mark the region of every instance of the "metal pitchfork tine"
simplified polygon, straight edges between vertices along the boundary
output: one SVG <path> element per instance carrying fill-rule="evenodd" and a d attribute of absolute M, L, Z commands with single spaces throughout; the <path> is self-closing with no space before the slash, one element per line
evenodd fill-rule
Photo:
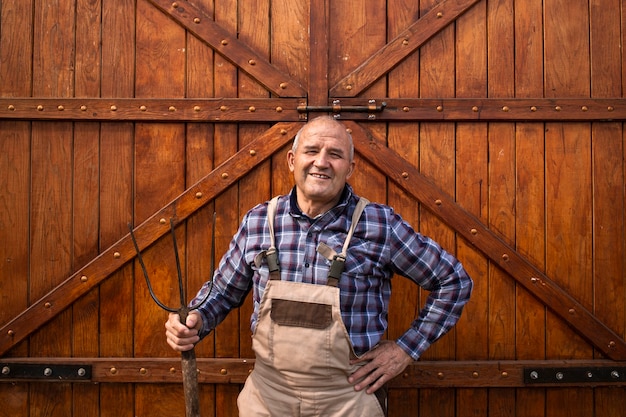
<path fill-rule="evenodd" d="M 212 276 L 214 271 L 215 259 L 214 249 L 215 247 L 215 226 L 216 212 L 213 217 L 211 244 L 210 273 L 211 280 L 209 289 L 206 293 L 203 298 L 193 305 L 187 307 L 181 268 L 175 232 L 174 218 L 170 218 L 170 226 L 174 249 L 177 271 L 180 301 L 180 308 L 175 308 L 169 307 L 159 300 L 153 289 L 138 245 L 134 235 L 132 225 L 129 224 L 130 235 L 136 251 L 139 262 L 141 266 L 148 289 L 152 298 L 159 307 L 169 312 L 178 312 L 181 323 L 185 325 L 189 311 L 197 308 L 205 302 L 211 293 L 213 285 Z M 181 352 L 181 363 L 186 412 L 186 417 L 200 417 L 199 394 L 196 359 L 194 347 L 188 351 Z"/>

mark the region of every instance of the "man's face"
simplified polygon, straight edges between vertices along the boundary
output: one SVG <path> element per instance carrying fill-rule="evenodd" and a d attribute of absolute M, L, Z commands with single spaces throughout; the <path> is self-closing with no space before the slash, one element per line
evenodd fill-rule
<path fill-rule="evenodd" d="M 307 208 L 314 207 L 323 212 L 333 207 L 337 202 L 347 180 L 352 174 L 355 163 L 351 160 L 350 149 L 350 144 L 344 128 L 339 125 L 326 121 L 320 121 L 309 124 L 301 133 L 296 151 L 288 151 L 288 161 L 289 169 L 293 174 L 296 185 L 299 207 L 308 214 Z"/>

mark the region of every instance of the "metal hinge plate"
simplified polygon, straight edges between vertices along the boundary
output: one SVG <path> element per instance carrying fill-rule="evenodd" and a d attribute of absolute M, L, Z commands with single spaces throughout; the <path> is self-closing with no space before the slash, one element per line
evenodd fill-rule
<path fill-rule="evenodd" d="M 0 381 L 7 380 L 48 380 L 71 381 L 87 381 L 91 380 L 92 374 L 92 365 L 76 364 L 69 365 L 65 364 L 53 364 L 11 363 L 1 363 Z"/>
<path fill-rule="evenodd" d="M 568 367 L 556 368 L 552 367 L 548 368 L 533 367 L 524 369 L 524 382 L 527 384 L 550 384 L 555 385 L 564 384 L 599 383 L 622 382 L 626 381 L 626 367 Z"/>

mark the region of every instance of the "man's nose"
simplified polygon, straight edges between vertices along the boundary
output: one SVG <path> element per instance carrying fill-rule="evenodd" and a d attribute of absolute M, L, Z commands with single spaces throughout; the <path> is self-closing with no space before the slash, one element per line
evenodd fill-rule
<path fill-rule="evenodd" d="M 314 164 L 317 166 L 328 166 L 328 154 L 324 151 L 318 153 L 317 157 L 315 159 Z"/>

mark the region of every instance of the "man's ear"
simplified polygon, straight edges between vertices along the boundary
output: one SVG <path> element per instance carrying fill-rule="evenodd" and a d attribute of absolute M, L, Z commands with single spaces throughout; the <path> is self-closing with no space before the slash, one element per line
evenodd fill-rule
<path fill-rule="evenodd" d="M 290 172 L 293 172 L 294 170 L 294 163 L 293 163 L 295 155 L 294 154 L 292 150 L 289 150 L 287 153 L 287 161 Z"/>
<path fill-rule="evenodd" d="M 346 177 L 346 179 L 349 179 L 353 173 L 355 169 L 356 163 L 357 162 L 353 161 L 350 164 L 350 169 Z"/>

